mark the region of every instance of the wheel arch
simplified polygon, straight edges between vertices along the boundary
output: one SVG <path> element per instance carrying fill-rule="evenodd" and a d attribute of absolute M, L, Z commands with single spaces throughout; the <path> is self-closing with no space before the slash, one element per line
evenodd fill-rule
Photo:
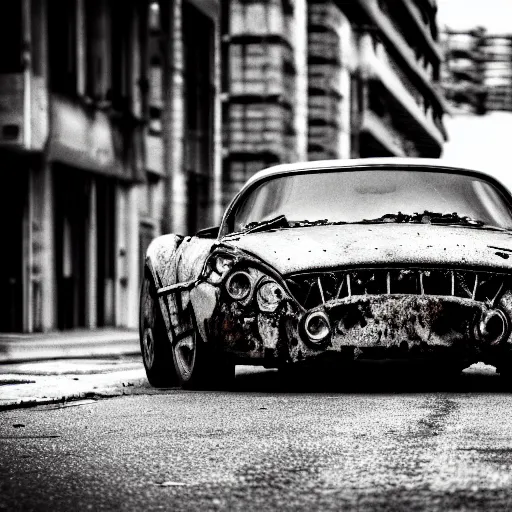
<path fill-rule="evenodd" d="M 177 269 L 176 254 L 180 246 L 186 237 L 181 235 L 171 234 L 167 234 L 156 238 L 150 243 L 145 255 L 144 272 L 149 272 L 156 289 L 175 284 L 177 283 Z M 167 332 L 173 331 L 173 325 L 177 320 L 173 322 L 171 311 L 175 309 L 175 299 L 173 294 L 167 296 L 159 297 L 158 302 Z"/>

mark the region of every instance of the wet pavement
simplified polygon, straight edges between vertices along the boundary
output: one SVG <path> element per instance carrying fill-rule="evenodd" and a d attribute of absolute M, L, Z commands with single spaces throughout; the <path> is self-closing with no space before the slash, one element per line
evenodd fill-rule
<path fill-rule="evenodd" d="M 134 386 L 130 396 L 85 400 L 0 412 L 0 509 L 5 510 L 342 510 L 510 510 L 512 506 L 512 394 L 500 388 L 498 376 L 489 367 L 477 366 L 466 372 L 451 388 L 434 385 L 435 375 L 429 383 L 398 381 L 395 374 L 383 373 L 364 386 L 362 379 L 312 392 L 303 389 L 311 384 L 288 386 L 272 371 L 246 372 L 244 367 L 238 367 L 236 389 L 231 392 L 187 392 L 175 389 L 158 390 Z"/>

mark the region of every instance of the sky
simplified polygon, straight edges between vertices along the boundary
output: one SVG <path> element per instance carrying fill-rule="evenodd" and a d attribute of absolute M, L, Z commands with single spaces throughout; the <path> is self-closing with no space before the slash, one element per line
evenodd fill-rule
<path fill-rule="evenodd" d="M 473 28 L 478 25 L 485 27 L 489 33 L 512 33 L 512 0 L 437 0 L 438 9 L 437 18 L 437 22 L 440 29 L 446 26 L 453 29 L 466 29 Z"/>
<path fill-rule="evenodd" d="M 512 126 L 512 114 L 507 112 L 493 112 L 481 117 L 469 115 L 445 116 L 444 122 L 450 140 L 444 145 L 442 159 L 458 164 L 464 165 L 489 172 L 502 181 L 512 191 L 512 169 L 510 153 Z"/>
<path fill-rule="evenodd" d="M 510 149 L 512 141 L 512 113 L 502 112 L 492 112 L 482 117 L 472 116 L 444 116 L 444 123 L 448 133 L 449 141 L 445 143 L 442 158 L 448 160 L 486 170 L 505 182 L 506 186 L 512 191 L 512 161 L 510 157 Z M 485 27 L 488 33 L 512 33 L 512 0 L 437 0 L 438 9 L 437 20 L 438 26 L 441 30 L 446 26 L 453 29 L 470 29 L 479 25 Z"/>

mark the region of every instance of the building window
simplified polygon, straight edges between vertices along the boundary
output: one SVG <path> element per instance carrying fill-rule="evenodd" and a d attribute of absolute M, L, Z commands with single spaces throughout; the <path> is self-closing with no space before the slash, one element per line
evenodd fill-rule
<path fill-rule="evenodd" d="M 77 56 L 76 7 L 74 2 L 53 0 L 48 2 L 48 24 L 49 58 L 49 69 L 50 89 L 54 92 L 70 95 L 75 95 L 77 88 Z"/>
<path fill-rule="evenodd" d="M 152 134 L 160 134 L 162 130 L 162 113 L 164 97 L 163 96 L 163 65 L 162 46 L 161 42 L 162 32 L 160 10 L 160 6 L 158 2 L 152 2 L 149 7 L 148 26 L 149 24 L 149 45 L 148 49 L 149 55 L 149 129 Z"/>
<path fill-rule="evenodd" d="M 188 181 L 188 230 L 192 233 L 208 225 L 212 162 L 213 132 L 214 86 L 213 82 L 214 28 L 213 22 L 199 10 L 189 4 L 184 4 L 183 15 L 185 114 L 185 163 Z"/>
<path fill-rule="evenodd" d="M 106 15 L 104 7 L 104 0 L 88 0 L 84 2 L 86 35 L 86 95 L 95 100 L 100 100 L 105 99 L 106 92 L 105 83 L 107 72 L 108 72 L 106 63 L 107 55 L 107 48 Z"/>
<path fill-rule="evenodd" d="M 31 54 L 32 70 L 35 76 L 41 76 L 43 67 L 42 58 L 42 50 L 44 43 L 42 26 L 44 19 L 43 5 L 41 1 L 33 1 L 31 4 Z"/>
<path fill-rule="evenodd" d="M 111 0 L 111 9 L 110 13 L 111 23 L 111 60 L 112 64 L 111 75 L 111 86 L 110 99 L 114 108 L 121 111 L 128 110 L 130 106 L 131 94 L 130 86 L 131 74 L 131 39 L 132 33 L 131 26 L 133 18 L 133 5 L 131 1 L 123 2 L 119 2 L 119 0 Z"/>
<path fill-rule="evenodd" d="M 150 2 L 149 11 L 149 19 L 148 21 L 150 30 L 155 32 L 159 32 L 161 30 L 160 7 L 159 3 L 156 1 Z"/>
<path fill-rule="evenodd" d="M 0 1 L 0 42 L 2 50 L 0 53 L 0 73 L 19 73 L 23 71 L 22 62 L 22 23 L 21 0 Z"/>

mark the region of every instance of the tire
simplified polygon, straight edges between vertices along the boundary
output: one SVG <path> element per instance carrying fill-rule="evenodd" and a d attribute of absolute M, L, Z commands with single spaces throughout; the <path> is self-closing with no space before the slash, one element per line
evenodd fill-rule
<path fill-rule="evenodd" d="M 190 305 L 185 315 L 186 328 L 180 336 L 172 342 L 172 352 L 176 374 L 182 388 L 190 390 L 229 390 L 234 386 L 235 365 L 227 356 L 220 354 L 203 341 L 198 332 L 192 309 Z"/>
<path fill-rule="evenodd" d="M 143 282 L 141 287 L 140 304 L 139 333 L 142 358 L 148 381 L 155 388 L 175 387 L 179 384 L 173 362 L 172 349 L 159 306 L 154 283 L 149 269 L 145 268 Z"/>

